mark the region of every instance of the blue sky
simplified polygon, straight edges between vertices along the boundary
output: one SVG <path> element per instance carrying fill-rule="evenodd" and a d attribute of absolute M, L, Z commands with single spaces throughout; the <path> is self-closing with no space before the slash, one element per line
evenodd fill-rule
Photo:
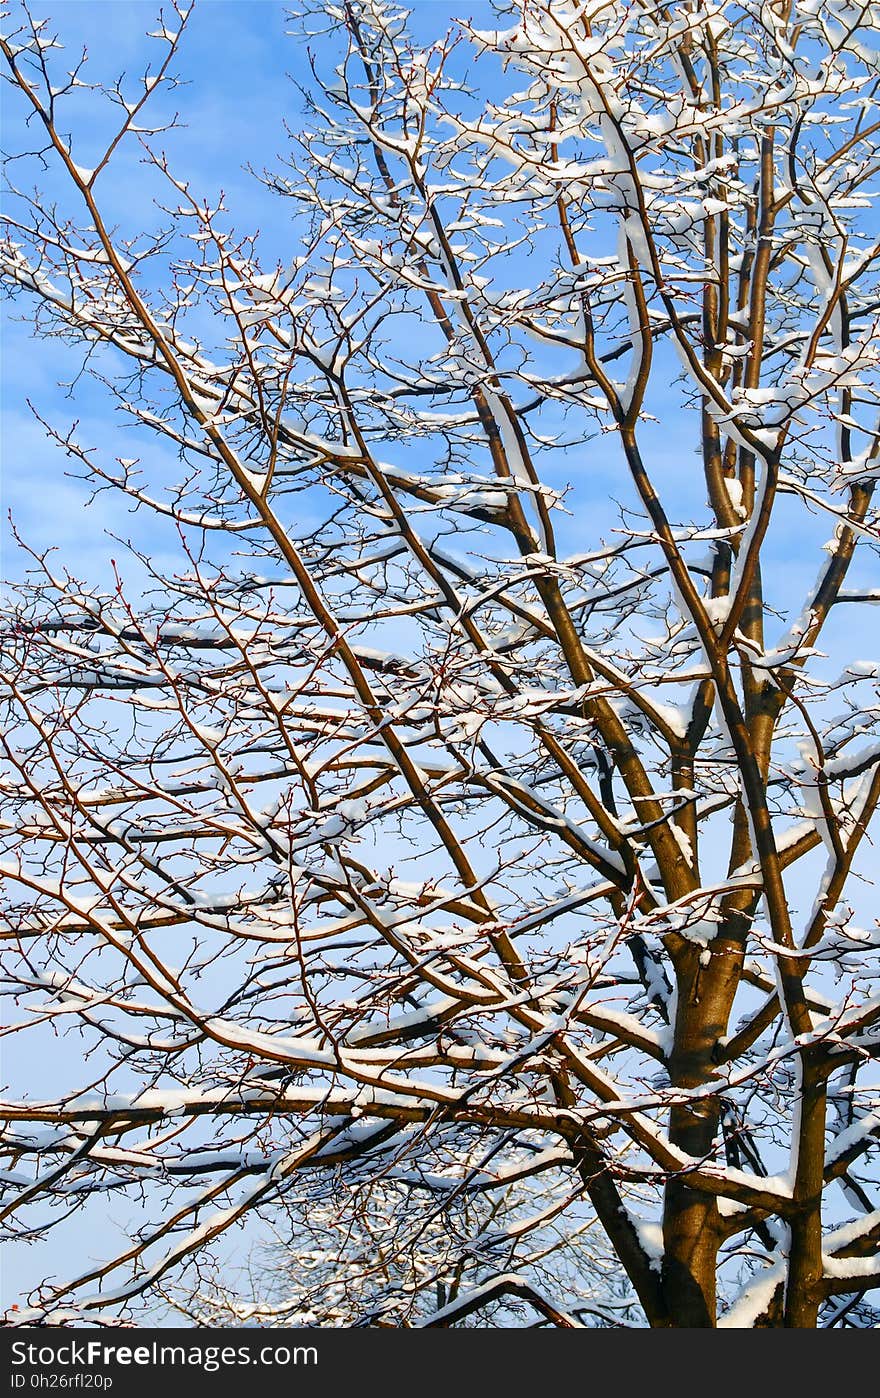
<path fill-rule="evenodd" d="M 163 139 L 177 170 L 210 199 L 222 187 L 231 220 L 242 231 L 260 229 L 264 263 L 291 256 L 289 212 L 244 171 L 245 164 L 274 165 L 285 146 L 284 121 L 297 128 L 302 101 L 289 78 L 308 80 L 307 54 L 301 42 L 284 38 L 286 6 L 274 0 L 198 0 L 177 64 L 190 82 L 172 98 L 186 125 Z M 82 377 L 70 396 L 61 385 L 77 376 L 79 354 L 57 341 L 33 344 L 28 327 L 7 310 L 2 337 L 2 503 L 4 520 L 10 510 L 22 535 L 37 549 L 55 545 L 68 567 L 96 584 L 110 580 L 110 558 L 118 552 L 107 535 L 129 533 L 132 527 L 125 500 L 104 493 L 86 509 L 90 488 L 67 475 L 71 467 L 29 412 L 27 398 L 60 428 L 79 418 L 81 439 L 112 454 L 126 454 L 120 426 L 101 388 Z M 154 24 L 159 7 L 145 0 L 50 0 L 46 7 L 71 50 L 86 44 L 96 75 L 108 80 L 125 70 L 136 73 L 155 44 L 143 36 Z M 697 509 L 702 488 L 696 477 L 694 417 L 677 412 L 644 431 L 657 475 Z M 798 533 L 785 522 L 793 516 L 784 501 L 772 541 L 773 585 L 786 601 L 803 592 L 813 579 L 821 557 L 806 543 L 820 543 L 832 533 L 828 519 L 815 521 L 808 541 L 800 509 Z M 583 548 L 583 520 L 589 511 L 589 540 L 594 542 L 601 512 L 613 523 L 609 499 L 622 469 L 609 441 L 609 456 L 581 482 L 569 506 L 575 513 L 560 531 L 565 552 Z M 110 218 L 131 232 L 151 214 L 144 173 L 133 150 L 123 156 L 97 190 Z M 491 11 L 486 3 L 416 0 L 414 22 L 418 35 L 427 41 L 442 33 L 457 12 L 489 25 Z M 78 1223 L 66 1243 L 69 1250 L 102 1251 L 113 1246 L 124 1221 L 122 1204 L 120 1218 Z M 79 103 L 77 161 L 90 166 L 102 129 L 92 98 Z M 8 1251 L 5 1286 L 16 1293 L 46 1273 L 45 1255 L 36 1247 L 16 1258 L 14 1283 Z M 31 1065 L 33 1094 L 53 1089 L 57 1058 L 50 1054 Z M 16 148 L 21 141 L 20 106 L 7 95 L 4 101 L 5 145 Z M 139 539 L 159 555 L 167 545 L 161 528 L 151 524 L 147 541 L 139 525 Z M 7 540 L 2 567 L 6 578 L 18 575 L 22 562 Z M 552 485 L 563 485 L 571 463 L 560 459 L 548 477 Z M 141 434 L 138 454 L 162 453 L 161 445 L 149 446 Z M 677 400 L 671 394 L 652 404 L 655 411 Z M 61 1272 L 70 1260 L 57 1252 L 54 1263 Z"/>
<path fill-rule="evenodd" d="M 163 527 L 141 512 L 134 526 L 125 499 L 105 491 L 96 498 L 30 411 L 27 400 L 60 431 L 78 420 L 78 439 L 111 457 L 131 453 L 130 432 L 109 407 L 106 392 L 80 372 L 81 353 L 57 340 L 34 342 L 25 304 L 15 307 L 3 306 L 0 431 L 3 550 L 0 572 L 7 581 L 19 576 L 27 563 L 9 538 L 7 515 L 33 549 L 57 548 L 56 561 L 92 585 L 112 582 L 111 558 L 121 554 L 113 537 L 134 534 L 159 567 L 175 560 Z M 181 127 L 158 141 L 173 158 L 173 168 L 209 199 L 223 189 L 230 220 L 242 231 L 261 230 L 261 252 L 267 265 L 291 257 L 289 214 L 243 167 L 275 166 L 286 145 L 285 122 L 296 132 L 303 103 L 294 82 L 310 78 L 304 45 L 287 36 L 286 6 L 274 0 L 197 0 L 176 65 L 187 82 L 164 105 L 180 112 Z M 124 71 L 135 78 L 159 49 L 145 34 L 155 28 L 160 6 L 149 0 L 52 0 L 33 14 L 50 17 L 66 49 L 66 69 L 86 46 L 93 80 L 112 81 Z M 18 1299 L 51 1270 L 59 1275 L 83 1268 L 89 1259 L 116 1251 L 132 1223 L 129 1203 L 120 1200 L 116 1206 L 77 1214 L 47 1243 L 4 1247 L 0 1277 L 0 1308 Z M 107 216 L 124 234 L 162 216 L 151 207 L 147 175 L 133 145 L 121 150 L 96 190 Z M 29 1058 L 27 1090 L 32 1097 L 54 1096 L 66 1083 L 65 1065 L 79 1075 L 82 1067 L 70 1058 L 76 1041 L 46 1037 L 42 1051 Z M 75 131 L 74 154 L 78 164 L 93 165 L 109 116 L 90 94 L 79 94 L 70 107 L 69 125 Z M 413 22 L 426 42 L 442 32 L 461 7 L 442 0 L 419 0 Z M 4 150 L 28 149 L 20 101 L 3 91 Z M 55 173 L 13 166 L 12 178 L 65 198 L 66 191 Z M 137 455 L 161 469 L 165 447 L 138 432 Z M 130 558 L 121 565 L 130 590 L 136 592 L 143 573 Z M 243 1260 L 246 1242 L 229 1239 L 228 1257 Z M 475 18 L 489 17 L 488 5 L 470 3 L 464 12 Z M 7 1083 L 15 1066 L 6 1061 L 1 1079 Z M 150 111 L 161 110 L 161 94 L 155 94 Z"/>
<path fill-rule="evenodd" d="M 259 224 L 259 213 L 278 215 L 277 205 L 242 168 L 248 159 L 271 161 L 284 143 L 282 123 L 298 100 L 287 75 L 303 66 L 296 44 L 284 41 L 285 7 L 273 0 L 200 0 L 191 17 L 180 61 L 190 83 L 173 96 L 185 126 L 164 139 L 197 188 L 213 193 L 223 185 L 231 208 L 245 207 L 247 223 Z M 83 377 L 69 399 L 58 384 L 73 379 L 80 365 L 77 352 L 53 340 L 34 347 L 27 324 L 19 325 L 7 311 L 3 332 L 2 461 L 3 517 L 11 510 L 19 530 L 36 547 L 57 543 L 72 568 L 81 568 L 105 581 L 109 554 L 105 530 L 127 532 L 125 504 L 104 495 L 83 514 L 89 490 L 64 474 L 71 469 L 30 414 L 26 399 L 59 426 L 80 419 L 82 440 L 120 452 L 118 421 L 108 414 L 105 394 Z M 159 47 L 144 35 L 154 27 L 159 7 L 144 0 L 65 0 L 49 11 L 71 58 L 84 45 L 95 73 L 108 80 L 127 70 L 134 75 Z M 99 192 L 110 214 L 125 230 L 152 211 L 142 196 L 144 171 L 131 145 L 108 173 Z M 86 98 L 77 114 L 77 159 L 86 165 L 97 149 L 97 134 L 108 127 L 104 112 L 97 120 L 94 103 Z M 5 149 L 21 148 L 21 104 L 5 94 L 4 113 Z M 6 577 L 18 573 L 15 551 L 6 547 L 3 570 Z"/>
<path fill-rule="evenodd" d="M 121 454 L 120 423 L 108 412 L 105 393 L 83 377 L 70 397 L 59 384 L 75 377 L 80 363 L 78 353 L 57 341 L 33 342 L 30 331 L 6 305 L 2 337 L 2 506 L 4 533 L 9 510 L 23 537 L 37 549 L 57 545 L 59 561 L 94 583 L 110 581 L 110 557 L 119 551 L 107 534 L 127 535 L 132 526 L 124 500 L 104 493 L 86 507 L 90 489 L 69 475 L 71 466 L 31 415 L 26 399 L 59 427 L 79 418 L 82 440 Z M 284 144 L 283 117 L 294 122 L 298 98 L 286 74 L 302 68 L 302 52 L 284 37 L 284 7 L 275 0 L 200 0 L 190 22 L 180 64 L 191 83 L 175 95 L 187 126 L 166 138 L 196 186 L 213 193 L 222 183 L 231 209 L 245 208 L 244 222 L 258 225 L 261 213 L 278 215 L 277 206 L 241 168 L 248 159 L 270 162 Z M 50 14 L 71 55 L 85 44 L 96 73 L 107 80 L 125 70 L 136 73 L 155 44 L 144 37 L 154 27 L 159 6 L 138 0 L 66 0 L 38 12 Z M 3 1306 L 18 1298 L 52 1269 L 62 1274 L 118 1247 L 131 1219 L 128 1205 L 115 1210 L 82 1213 L 54 1237 L 48 1250 L 39 1245 L 4 1248 L 0 1285 Z M 141 196 L 142 170 L 133 158 L 122 160 L 99 191 L 111 214 L 125 227 L 150 208 Z M 73 1041 L 48 1041 L 30 1063 L 28 1089 L 33 1096 L 54 1095 Z M 21 107 L 7 92 L 3 100 L 4 148 L 22 147 Z M 77 117 L 77 130 L 87 137 L 77 148 L 79 163 L 89 163 L 88 137 L 98 132 L 93 103 L 84 102 Z M 24 562 L 6 536 L 2 567 L 6 579 L 19 575 Z M 15 1065 L 7 1061 L 2 1077 L 6 1083 Z M 139 452 L 151 449 L 142 436 Z"/>
<path fill-rule="evenodd" d="M 189 84 L 169 96 L 155 95 L 150 111 L 179 111 L 183 126 L 158 140 L 194 189 L 212 198 L 222 188 L 230 219 L 241 232 L 259 229 L 263 263 L 290 258 L 293 236 L 288 210 L 245 171 L 246 164 L 276 166 L 286 144 L 284 122 L 297 131 L 303 103 L 294 83 L 311 79 L 303 41 L 288 36 L 287 7 L 276 0 L 197 0 L 176 65 Z M 57 386 L 76 377 L 78 354 L 55 340 L 34 346 L 28 329 L 7 312 L 3 335 L 2 505 L 4 521 L 10 509 L 22 534 L 36 547 L 58 544 L 72 568 L 88 571 L 94 582 L 107 579 L 107 531 L 127 535 L 129 524 L 125 503 L 102 496 L 84 513 L 88 487 L 69 478 L 70 467 L 34 420 L 25 399 L 59 426 L 80 420 L 80 439 L 114 454 L 123 452 L 118 415 L 108 414 L 106 395 L 83 377 L 70 397 Z M 151 0 L 64 0 L 48 10 L 72 58 L 85 45 L 94 76 L 110 81 L 125 70 L 134 76 L 161 47 L 146 37 L 160 10 Z M 148 176 L 132 142 L 99 181 L 98 194 L 110 220 L 118 220 L 121 232 L 162 217 L 151 205 Z M 695 484 L 695 424 L 664 417 L 655 429 L 645 428 L 655 466 L 666 485 L 686 492 Z M 492 11 L 486 1 L 418 0 L 412 20 L 417 34 L 426 43 L 442 34 L 458 13 L 490 27 Z M 70 124 L 76 130 L 75 155 L 81 165 L 93 163 L 108 117 L 86 93 L 71 106 Z M 803 539 L 782 529 L 776 531 L 772 546 L 780 568 L 792 571 L 795 586 L 809 586 L 811 571 L 803 566 Z M 611 449 L 607 459 L 590 468 L 591 509 L 605 505 L 621 466 Z M 5 95 L 6 149 L 21 147 L 20 103 Z M 577 518 L 561 527 L 563 548 L 581 548 Z M 5 577 L 16 576 L 21 562 L 8 545 L 2 562 Z M 559 460 L 548 473 L 549 484 L 563 485 L 568 463 Z M 586 503 L 581 493 L 573 502 L 576 515 Z M 43 187 L 53 189 L 53 178 L 47 174 Z M 670 381 L 678 367 L 669 360 Z"/>

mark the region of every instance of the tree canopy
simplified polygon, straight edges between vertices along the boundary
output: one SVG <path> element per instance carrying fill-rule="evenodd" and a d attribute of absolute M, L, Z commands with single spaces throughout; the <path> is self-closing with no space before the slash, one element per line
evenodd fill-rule
<path fill-rule="evenodd" d="M 165 9 L 146 71 L 106 82 L 23 6 L 2 43 L 10 105 L 29 122 L 10 169 L 0 251 L 4 286 L 41 341 L 71 346 L 119 427 L 119 455 L 96 448 L 76 421 L 31 405 L 70 471 L 131 503 L 130 536 L 112 545 L 116 583 L 108 587 L 21 538 L 29 562 L 2 621 L 4 990 L 20 1055 L 56 1054 L 62 1087 L 51 1100 L 18 1089 L 5 1099 L 4 1215 L 14 1237 L 37 1237 L 104 1202 L 132 1224 L 117 1254 L 45 1283 L 18 1318 L 97 1322 L 164 1299 L 198 1322 L 418 1325 L 785 1326 L 871 1323 L 864 1295 L 878 1283 L 878 930 L 868 911 L 869 825 L 880 798 L 879 664 L 861 658 L 877 602 L 880 84 L 880 7 L 843 0 L 515 1 L 471 21 L 432 6 L 433 35 L 385 0 L 301 5 L 291 42 L 308 45 L 311 79 L 291 95 L 285 159 L 272 161 L 279 133 L 254 130 L 252 178 L 274 196 L 287 254 L 268 260 L 247 212 L 193 186 L 173 156 L 192 12 Z M 236 1294 L 210 1258 L 230 1229 L 259 1218 L 287 1260 L 266 1296 Z M 66 115 L 85 92 L 102 145 L 88 169 Z M 136 152 L 143 171 L 124 216 L 105 212 L 115 169 Z M 49 466 L 20 463 L 40 492 Z"/>

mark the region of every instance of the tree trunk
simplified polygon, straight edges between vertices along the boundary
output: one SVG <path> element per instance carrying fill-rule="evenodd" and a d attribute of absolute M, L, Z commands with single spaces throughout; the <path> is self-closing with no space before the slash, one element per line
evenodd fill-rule
<path fill-rule="evenodd" d="M 673 1176 L 668 1180 L 664 1195 L 663 1226 L 664 1252 L 662 1280 L 668 1328 L 715 1328 L 717 1312 L 716 1277 L 718 1248 L 722 1238 L 717 1200 L 688 1186 L 686 1176 Z M 715 1073 L 714 1049 L 726 1029 L 741 966 L 741 944 L 736 937 L 715 937 L 706 966 L 701 963 L 707 954 L 694 945 L 680 960 L 676 968 L 677 1000 L 673 1049 L 670 1058 L 670 1076 L 673 1086 L 692 1088 L 709 1084 Z M 712 1153 L 719 1130 L 720 1104 L 716 1096 L 672 1107 L 668 1131 L 673 1144 L 698 1161 Z"/>

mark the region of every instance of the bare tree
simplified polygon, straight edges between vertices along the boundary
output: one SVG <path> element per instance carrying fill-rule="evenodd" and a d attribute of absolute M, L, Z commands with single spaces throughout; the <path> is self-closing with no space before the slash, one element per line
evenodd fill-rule
<path fill-rule="evenodd" d="M 875 210 L 880 150 L 876 5 L 827 0 L 658 3 L 515 1 L 484 31 L 463 20 L 419 46 L 386 0 L 339 0 L 297 17 L 315 56 L 304 125 L 281 168 L 258 173 L 291 228 L 290 259 L 266 266 L 258 239 L 170 167 L 167 101 L 188 15 L 160 20 L 154 69 L 103 88 L 106 142 L 92 169 L 78 165 L 64 105 L 91 79 L 23 9 L 3 47 L 8 79 L 35 136 L 13 165 L 2 243 L 4 282 L 33 316 L 35 335 L 72 344 L 123 420 L 165 452 L 112 460 L 51 413 L 44 429 L 97 489 L 124 493 L 136 511 L 129 551 L 147 582 L 108 589 L 77 579 L 38 549 L 3 625 L 5 985 L 23 1055 L 55 1035 L 74 1089 L 5 1101 L 7 1216 L 16 1236 L 34 1236 L 105 1199 L 130 1196 L 134 1231 L 117 1256 L 41 1288 L 24 1319 L 124 1316 L 137 1297 L 170 1296 L 195 1319 L 241 1317 L 208 1261 L 220 1235 L 249 1219 L 269 1220 L 300 1280 L 247 1312 L 262 1323 L 509 1324 L 795 1327 L 853 1323 L 879 1272 L 877 929 L 855 925 L 880 782 L 879 665 L 858 659 L 877 587 L 879 256 Z M 137 206 L 119 228 L 102 211 L 115 163 L 134 142 L 163 196 L 160 228 Z M 151 562 L 153 519 L 175 531 L 177 567 Z M 791 544 L 819 573 L 805 596 L 783 558 Z M 27 191 L 33 162 L 53 171 L 52 194 Z"/>

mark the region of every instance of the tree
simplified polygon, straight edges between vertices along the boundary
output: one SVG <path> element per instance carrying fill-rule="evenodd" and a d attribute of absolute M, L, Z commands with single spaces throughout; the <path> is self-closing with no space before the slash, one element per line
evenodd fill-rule
<path fill-rule="evenodd" d="M 52 416 L 44 430 L 96 489 L 124 493 L 135 511 L 128 551 L 145 582 L 106 588 L 76 579 L 37 549 L 4 626 L 6 981 L 22 1039 L 66 1030 L 81 1077 L 53 1101 L 6 1101 L 12 1223 L 40 1232 L 102 1199 L 130 1195 L 145 1216 L 118 1257 L 42 1288 L 25 1319 L 119 1316 L 140 1296 L 189 1292 L 193 1317 L 214 1311 L 206 1260 L 215 1241 L 249 1217 L 344 1229 L 371 1283 L 299 1289 L 317 1323 L 781 1326 L 852 1324 L 880 1277 L 877 1195 L 878 931 L 858 909 L 880 784 L 878 665 L 858 659 L 861 621 L 876 601 L 880 248 L 876 235 L 879 7 L 840 0 L 665 4 L 517 0 L 481 26 L 461 19 L 419 44 L 386 0 L 339 0 L 298 16 L 314 53 L 305 124 L 282 168 L 256 173 L 290 223 L 290 257 L 267 266 L 257 238 L 172 170 L 167 99 L 188 18 L 182 7 L 156 31 L 161 60 L 143 79 L 103 87 L 104 153 L 85 170 L 63 113 L 89 76 L 25 10 L 3 49 L 9 81 L 37 136 L 14 168 L 3 242 L 4 279 L 43 337 L 82 347 L 82 366 L 156 455 L 109 458 Z M 160 228 L 136 207 L 118 228 L 103 211 L 115 163 L 134 141 L 163 200 Z M 18 172 L 36 159 L 64 176 L 64 195 L 27 193 Z M 151 519 L 175 531 L 177 564 L 159 566 Z M 819 575 L 804 596 L 790 543 Z"/>

